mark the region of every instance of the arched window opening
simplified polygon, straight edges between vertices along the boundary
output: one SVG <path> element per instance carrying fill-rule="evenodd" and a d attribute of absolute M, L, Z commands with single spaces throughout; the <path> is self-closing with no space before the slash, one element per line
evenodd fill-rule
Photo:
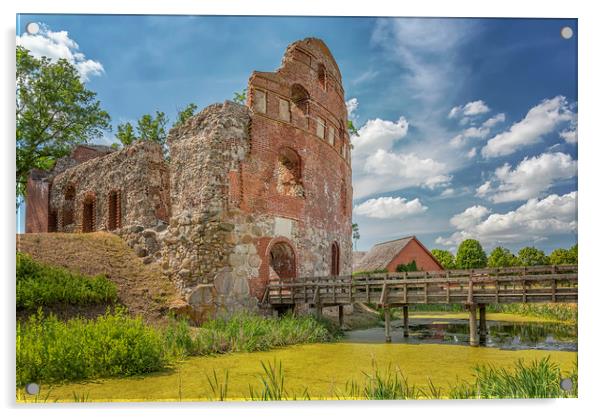
<path fill-rule="evenodd" d="M 309 115 L 309 109 L 310 95 L 304 87 L 299 84 L 294 84 L 291 88 L 291 99 L 296 107 L 305 115 Z"/>
<path fill-rule="evenodd" d="M 95 197 L 92 195 L 88 195 L 84 200 L 82 208 L 82 231 L 85 233 L 93 232 L 96 228 L 96 206 Z"/>
<path fill-rule="evenodd" d="M 56 211 L 52 210 L 50 210 L 48 216 L 48 232 L 56 232 L 57 230 L 57 215 Z"/>
<path fill-rule="evenodd" d="M 278 177 L 277 190 L 279 194 L 295 197 L 304 197 L 304 190 L 301 179 L 301 160 L 298 154 L 293 150 L 289 148 L 283 148 L 278 157 L 277 173 Z"/>
<path fill-rule="evenodd" d="M 326 74 L 325 67 L 323 64 L 319 64 L 318 71 L 318 79 L 319 83 L 322 88 L 326 89 Z"/>
<path fill-rule="evenodd" d="M 62 218 L 62 225 L 63 227 L 72 225 L 74 222 L 74 203 L 76 191 L 74 185 L 68 185 L 64 192 L 64 196 Z"/>
<path fill-rule="evenodd" d="M 347 187 L 345 182 L 344 180 L 341 184 L 340 193 L 340 205 L 341 211 L 344 216 L 347 216 L 348 211 L 347 194 Z"/>
<path fill-rule="evenodd" d="M 296 276 L 296 264 L 295 253 L 292 247 L 287 242 L 279 242 L 274 244 L 270 251 L 270 278 L 273 280 L 292 281 Z"/>
<path fill-rule="evenodd" d="M 333 242 L 331 246 L 331 276 L 338 276 L 340 272 L 340 252 L 339 247 L 337 242 Z"/>
<path fill-rule="evenodd" d="M 108 230 L 113 230 L 121 228 L 121 191 L 115 190 L 110 192 L 108 199 Z"/>

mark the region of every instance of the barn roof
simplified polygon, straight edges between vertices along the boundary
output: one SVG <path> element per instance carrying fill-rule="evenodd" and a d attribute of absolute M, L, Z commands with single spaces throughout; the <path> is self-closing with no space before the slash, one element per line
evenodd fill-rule
<path fill-rule="evenodd" d="M 424 249 L 426 253 L 434 259 L 437 264 L 439 263 L 430 252 L 415 236 L 408 236 L 402 238 L 377 244 L 372 247 L 370 251 L 365 254 L 354 270 L 359 271 L 371 271 L 375 270 L 386 269 L 389 264 L 394 258 L 400 252 L 405 248 L 407 244 L 414 240 Z"/>

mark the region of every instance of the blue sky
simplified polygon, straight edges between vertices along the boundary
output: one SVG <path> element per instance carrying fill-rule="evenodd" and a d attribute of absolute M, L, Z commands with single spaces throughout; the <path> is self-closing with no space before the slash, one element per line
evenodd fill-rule
<path fill-rule="evenodd" d="M 477 19 L 254 17 L 39 15 L 20 15 L 16 35 L 22 35 L 26 22 L 42 22 L 47 28 L 37 37 L 21 36 L 16 40 L 36 53 L 71 59 L 111 116 L 114 124 L 135 120 L 142 114 L 162 110 L 173 120 L 178 109 L 193 101 L 201 108 L 228 98 L 245 87 L 252 70 L 272 71 L 277 68 L 288 43 L 309 36 L 321 37 L 329 46 L 341 69 L 350 115 L 361 135 L 353 139 L 354 219 L 360 226 L 359 250 L 368 250 L 374 243 L 414 234 L 428 246 L 454 250 L 462 239 L 475 236 L 488 250 L 500 244 L 513 250 L 532 244 L 547 251 L 576 244 L 577 212 L 577 20 L 573 19 Z M 570 40 L 560 36 L 561 27 L 570 26 L 574 34 Z M 115 130 L 102 140 L 110 143 Z"/>

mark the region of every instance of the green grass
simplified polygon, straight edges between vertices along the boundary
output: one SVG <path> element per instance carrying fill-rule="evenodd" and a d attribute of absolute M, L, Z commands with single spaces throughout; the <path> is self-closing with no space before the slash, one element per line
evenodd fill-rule
<path fill-rule="evenodd" d="M 125 376 L 153 372 L 188 356 L 216 354 L 230 352 L 247 352 L 267 350 L 276 347 L 303 343 L 326 342 L 336 340 L 339 335 L 323 323 L 310 316 L 297 317 L 290 315 L 279 318 L 267 318 L 249 314 L 239 314 L 207 322 L 198 329 L 190 328 L 185 322 L 173 320 L 168 326 L 161 330 L 143 323 L 142 318 L 130 318 L 121 307 L 94 320 L 76 319 L 62 322 L 52 315 L 46 316 L 40 311 L 23 323 L 17 323 L 17 385 L 21 386 L 32 381 L 45 383 L 114 376 Z"/>
<path fill-rule="evenodd" d="M 52 315 L 44 316 L 42 312 L 30 316 L 25 323 L 17 322 L 16 345 L 16 378 L 18 387 L 30 382 L 44 383 L 112 376 L 125 376 L 146 373 L 161 369 L 167 362 L 167 357 L 164 347 L 164 339 L 159 331 L 143 323 L 142 318 L 130 318 L 122 308 L 117 308 L 114 313 L 108 312 L 95 320 L 77 319 L 62 322 Z"/>
<path fill-rule="evenodd" d="M 16 273 L 16 305 L 18 309 L 34 310 L 40 306 L 50 306 L 58 304 L 85 305 L 108 303 L 116 302 L 117 297 L 117 290 L 115 285 L 104 276 L 100 275 L 91 277 L 71 272 L 66 269 L 40 264 L 27 255 L 17 252 Z"/>
<path fill-rule="evenodd" d="M 173 354 L 180 357 L 232 352 L 245 352 L 264 351 L 277 347 L 305 343 L 328 342 L 336 340 L 340 334 L 330 323 L 318 320 L 311 316 L 300 316 L 286 315 L 279 318 L 263 317 L 246 313 L 239 313 L 228 317 L 224 317 L 209 321 L 202 325 L 194 335 L 186 324 L 180 321 L 173 321 L 165 333 L 166 345 Z"/>
<path fill-rule="evenodd" d="M 576 363 L 570 375 L 562 375 L 558 364 L 551 362 L 548 357 L 526 364 L 521 360 L 517 361 L 513 370 L 508 370 L 491 366 L 478 366 L 475 370 L 475 381 L 470 384 L 460 384 L 451 390 L 450 397 L 458 399 L 469 398 L 542 398 L 576 397 L 578 393 L 577 382 L 577 368 Z M 572 391 L 566 391 L 561 388 L 560 382 L 563 377 L 569 377 L 574 383 Z"/>

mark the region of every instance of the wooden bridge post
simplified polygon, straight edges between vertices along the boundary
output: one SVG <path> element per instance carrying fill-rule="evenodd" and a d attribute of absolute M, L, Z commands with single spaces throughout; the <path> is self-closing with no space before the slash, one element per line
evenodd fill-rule
<path fill-rule="evenodd" d="M 391 341 L 391 330 L 390 328 L 391 324 L 390 309 L 387 305 L 387 307 L 384 307 L 385 328 L 385 339 L 386 343 L 390 343 Z"/>
<path fill-rule="evenodd" d="M 409 337 L 409 308 L 407 305 L 403 305 L 403 321 L 404 331 L 403 336 L 405 337 Z"/>
<path fill-rule="evenodd" d="M 470 346 L 478 346 L 479 342 L 477 332 L 476 304 L 472 303 L 468 304 L 469 316 L 469 340 Z"/>
<path fill-rule="evenodd" d="M 486 317 L 486 305 L 484 304 L 479 304 L 479 332 L 480 342 L 485 345 L 487 332 Z"/>
<path fill-rule="evenodd" d="M 338 315 L 339 327 L 342 327 L 344 322 L 344 310 L 343 305 L 339 305 L 338 308 Z"/>

